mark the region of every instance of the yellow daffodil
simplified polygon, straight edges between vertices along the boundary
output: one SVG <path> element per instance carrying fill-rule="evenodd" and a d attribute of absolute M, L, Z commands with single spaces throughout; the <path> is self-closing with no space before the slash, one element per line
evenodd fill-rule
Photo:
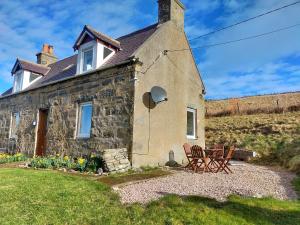
<path fill-rule="evenodd" d="M 79 158 L 78 161 L 79 164 L 82 165 L 85 163 L 85 159 L 81 158 Z"/>

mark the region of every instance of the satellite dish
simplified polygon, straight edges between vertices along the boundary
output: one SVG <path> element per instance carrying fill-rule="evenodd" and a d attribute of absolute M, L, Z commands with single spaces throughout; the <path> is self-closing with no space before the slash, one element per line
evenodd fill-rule
<path fill-rule="evenodd" d="M 154 86 L 151 90 L 151 96 L 153 101 L 157 104 L 161 102 L 169 100 L 167 98 L 167 94 L 165 90 L 163 88 L 156 86 Z"/>

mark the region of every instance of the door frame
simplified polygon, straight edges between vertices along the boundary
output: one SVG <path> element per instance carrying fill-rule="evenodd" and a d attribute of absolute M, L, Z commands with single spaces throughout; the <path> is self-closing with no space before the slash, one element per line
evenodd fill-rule
<path fill-rule="evenodd" d="M 47 119 L 46 123 L 48 128 L 48 122 L 49 108 L 38 108 L 37 111 L 37 117 L 35 127 L 36 125 L 35 132 L 35 142 L 34 157 L 35 157 L 37 153 L 38 135 L 39 128 L 40 118 L 40 112 L 43 111 L 47 111 Z"/>

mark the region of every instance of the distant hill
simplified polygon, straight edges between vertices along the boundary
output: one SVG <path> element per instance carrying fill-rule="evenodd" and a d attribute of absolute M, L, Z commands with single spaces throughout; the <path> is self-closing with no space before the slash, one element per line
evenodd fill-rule
<path fill-rule="evenodd" d="M 206 100 L 206 117 L 213 117 L 235 115 L 245 115 L 263 113 L 278 113 L 287 112 L 300 111 L 300 91 L 298 92 L 294 92 L 275 94 L 260 95 L 254 96 L 249 96 L 237 98 L 233 98 L 218 100 Z"/>

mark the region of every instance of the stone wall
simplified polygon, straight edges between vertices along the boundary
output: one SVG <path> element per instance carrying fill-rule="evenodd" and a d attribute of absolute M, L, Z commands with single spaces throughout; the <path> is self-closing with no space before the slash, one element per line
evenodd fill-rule
<path fill-rule="evenodd" d="M 293 111 L 300 110 L 300 92 L 296 92 L 292 93 L 288 93 L 269 95 L 255 96 L 239 98 L 211 101 L 206 101 L 206 116 L 218 116 L 234 114 L 254 114 L 262 112 L 269 113 L 274 112 L 278 112 Z"/>
<path fill-rule="evenodd" d="M 103 155 L 103 160 L 104 160 L 106 165 L 105 166 L 108 171 L 112 173 L 119 172 L 124 172 L 128 171 L 131 167 L 130 160 L 129 162 L 128 156 L 128 152 L 126 148 L 121 148 L 123 149 L 108 149 L 104 150 Z"/>
<path fill-rule="evenodd" d="M 16 144 L 20 151 L 33 156 L 35 152 L 35 144 L 36 126 L 33 121 L 37 121 L 38 110 L 46 108 L 49 109 L 48 117 L 47 146 L 46 154 L 53 154 L 57 153 L 77 156 L 87 155 L 94 151 L 98 152 L 105 149 L 124 148 L 131 150 L 132 142 L 132 132 L 134 83 L 133 81 L 135 70 L 134 65 L 126 65 L 77 77 L 58 83 L 34 90 L 2 98 L 0 98 L 0 148 L 13 149 L 15 145 L 15 141 L 9 139 L 10 123 L 12 112 L 20 112 L 20 125 L 17 133 L 18 137 Z M 77 110 L 79 104 L 88 101 L 93 102 L 93 111 L 91 137 L 88 139 L 77 139 L 75 135 L 76 133 Z"/>

